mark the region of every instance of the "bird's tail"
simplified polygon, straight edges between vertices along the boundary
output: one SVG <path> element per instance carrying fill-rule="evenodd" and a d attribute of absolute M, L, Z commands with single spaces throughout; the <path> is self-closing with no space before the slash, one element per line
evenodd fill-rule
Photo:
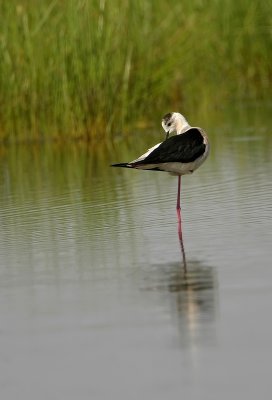
<path fill-rule="evenodd" d="M 128 163 L 118 163 L 116 164 L 111 164 L 112 167 L 118 167 L 131 168 L 132 166 Z"/>

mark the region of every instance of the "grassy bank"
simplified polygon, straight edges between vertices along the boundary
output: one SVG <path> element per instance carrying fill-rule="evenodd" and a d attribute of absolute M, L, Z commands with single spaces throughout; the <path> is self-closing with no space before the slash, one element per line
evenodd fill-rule
<path fill-rule="evenodd" d="M 265 96 L 272 79 L 272 68 L 270 60 L 272 4 L 268 2 L 237 0 L 220 1 L 216 0 L 202 1 L 124 0 L 44 0 L 38 3 L 34 0 L 11 0 L 0 3 L 0 140 L 9 140 L 71 138 L 83 138 L 97 140 L 112 137 L 133 127 L 146 124 L 146 119 L 150 117 L 152 122 L 156 122 L 163 112 L 174 108 L 188 111 L 193 107 L 200 107 L 208 103 L 212 109 L 228 99 Z"/>

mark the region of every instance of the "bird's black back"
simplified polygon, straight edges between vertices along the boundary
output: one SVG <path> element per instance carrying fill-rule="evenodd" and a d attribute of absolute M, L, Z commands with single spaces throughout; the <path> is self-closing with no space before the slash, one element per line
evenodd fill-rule
<path fill-rule="evenodd" d="M 173 162 L 189 163 L 194 161 L 204 154 L 206 147 L 203 136 L 198 128 L 192 128 L 184 133 L 177 135 L 173 136 L 169 138 L 163 142 L 155 149 L 143 160 L 134 163 L 133 165 L 154 164 Z"/>

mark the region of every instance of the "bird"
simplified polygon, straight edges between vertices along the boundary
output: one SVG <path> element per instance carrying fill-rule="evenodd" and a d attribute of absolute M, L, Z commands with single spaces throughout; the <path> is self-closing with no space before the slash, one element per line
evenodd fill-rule
<path fill-rule="evenodd" d="M 164 115 L 161 123 L 166 135 L 165 140 L 149 149 L 142 155 L 133 161 L 122 163 L 112 164 L 111 167 L 121 167 L 135 169 L 167 172 L 174 176 L 178 176 L 178 185 L 176 209 L 179 226 L 179 235 L 182 246 L 182 250 L 184 258 L 184 265 L 186 265 L 185 256 L 182 238 L 181 217 L 180 197 L 181 187 L 181 176 L 192 173 L 207 159 L 210 149 L 208 137 L 203 128 L 190 126 L 185 117 L 180 112 L 171 112 Z M 174 131 L 176 135 L 170 136 Z"/>
<path fill-rule="evenodd" d="M 169 172 L 171 175 L 178 176 L 177 211 L 180 210 L 180 194 L 181 176 L 187 174 L 193 173 L 206 159 L 210 151 L 210 147 L 207 135 L 202 128 L 190 126 L 184 116 L 177 112 L 166 113 L 162 119 L 162 126 L 166 134 L 166 139 L 162 142 L 157 144 L 148 150 L 142 155 L 133 161 L 122 163 L 112 164 L 111 167 L 120 167 L 144 170 L 160 171 Z M 169 136 L 172 132 L 177 132 L 174 136 Z"/>

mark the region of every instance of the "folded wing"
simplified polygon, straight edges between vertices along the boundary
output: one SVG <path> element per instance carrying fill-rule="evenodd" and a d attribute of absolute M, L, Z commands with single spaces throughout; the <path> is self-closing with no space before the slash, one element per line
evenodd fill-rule
<path fill-rule="evenodd" d="M 185 132 L 185 133 L 173 136 L 163 142 L 146 156 L 144 159 L 142 157 L 136 160 L 131 163 L 132 166 L 165 163 L 174 162 L 187 163 L 192 162 L 199 158 L 205 151 L 206 147 L 203 136 L 198 128 L 192 128 Z"/>

